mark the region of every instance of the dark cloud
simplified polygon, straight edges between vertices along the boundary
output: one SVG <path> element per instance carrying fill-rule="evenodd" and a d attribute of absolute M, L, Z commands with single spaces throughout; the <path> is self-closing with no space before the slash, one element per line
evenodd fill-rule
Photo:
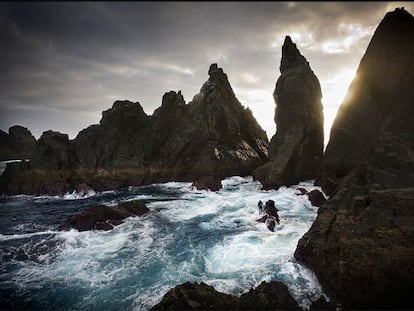
<path fill-rule="evenodd" d="M 275 128 L 273 120 L 274 106 L 272 94 L 278 76 L 282 42 L 285 35 L 290 34 L 317 74 L 327 95 L 338 85 L 341 73 L 351 70 L 355 71 L 375 29 L 385 13 L 402 4 L 383 2 L 335 2 L 329 3 L 279 2 L 88 2 L 0 3 L 0 128 L 5 129 L 14 124 L 27 125 L 38 138 L 43 130 L 52 129 L 68 133 L 74 138 L 78 131 L 90 124 L 99 122 L 101 111 L 109 108 L 115 99 L 128 99 L 141 102 L 146 112 L 150 113 L 160 105 L 163 92 L 181 89 L 187 102 L 196 94 L 205 80 L 210 63 L 217 62 L 224 68 L 238 97 L 243 104 L 251 107 L 256 117 L 271 137 Z M 340 102 L 325 103 L 325 107 L 334 111 Z M 413 3 L 403 3 L 405 7 L 413 13 Z"/>

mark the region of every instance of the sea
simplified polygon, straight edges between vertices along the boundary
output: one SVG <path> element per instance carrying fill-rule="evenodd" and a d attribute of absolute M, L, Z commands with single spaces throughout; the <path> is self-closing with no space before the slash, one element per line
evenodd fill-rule
<path fill-rule="evenodd" d="M 258 285 L 263 281 L 277 280 L 285 283 L 294 299 L 305 309 L 323 293 L 316 276 L 308 269 L 295 260 L 293 255 L 298 241 L 309 228 L 317 215 L 317 207 L 313 207 L 306 196 L 299 196 L 297 188 L 302 187 L 308 190 L 319 189 L 310 180 L 291 187 L 282 187 L 278 190 L 262 190 L 262 185 L 251 177 L 234 176 L 222 180 L 222 189 L 216 192 L 195 189 L 190 182 L 173 182 L 101 192 L 91 192 L 83 196 L 76 193 L 68 193 L 63 196 L 33 196 L 27 195 L 3 196 L 0 200 L 0 309 L 57 310 L 147 310 L 159 302 L 169 289 L 185 282 L 203 282 L 224 293 L 239 295 Z M 150 212 L 140 217 L 131 217 L 111 231 L 57 231 L 57 227 L 69 217 L 95 205 L 116 206 L 120 202 L 139 200 L 146 204 Z M 274 233 L 269 231 L 264 223 L 256 221 L 259 217 L 257 205 L 259 200 L 265 202 L 270 199 L 275 201 L 281 220 Z"/>

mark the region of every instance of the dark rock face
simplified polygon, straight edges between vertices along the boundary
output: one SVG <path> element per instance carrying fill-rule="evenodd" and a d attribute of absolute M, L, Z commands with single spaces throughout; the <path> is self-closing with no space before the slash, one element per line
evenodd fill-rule
<path fill-rule="evenodd" d="M 284 283 L 273 281 L 268 283 L 263 281 L 257 288 L 251 290 L 247 293 L 240 295 L 240 310 L 301 310 L 296 301 L 293 299 L 288 290 L 288 287 Z"/>
<path fill-rule="evenodd" d="M 412 300 L 414 285 L 414 160 L 414 104 L 414 90 L 411 85 L 414 80 L 414 17 L 402 8 L 386 14 L 376 31 L 360 64 L 354 81 L 334 123 L 322 168 L 322 175 L 319 181 L 331 197 L 319 210 L 317 218 L 311 228 L 299 241 L 295 257 L 311 267 L 330 296 L 336 298 L 345 308 L 400 309 L 414 308 Z"/>
<path fill-rule="evenodd" d="M 165 294 L 161 302 L 150 309 L 151 311 L 176 310 L 236 310 L 238 299 L 233 296 L 218 292 L 212 287 L 202 282 L 193 284 L 188 282 L 171 289 Z"/>
<path fill-rule="evenodd" d="M 144 204 L 138 201 L 130 201 L 132 202 L 127 202 L 115 207 L 101 205 L 90 208 L 82 212 L 67 219 L 63 224 L 58 227 L 58 230 L 64 230 L 77 229 L 78 231 L 97 230 L 111 230 L 113 227 L 122 223 L 124 219 L 133 216 L 140 216 L 148 212 L 150 210 Z"/>
<path fill-rule="evenodd" d="M 81 131 L 73 141 L 68 141 L 68 136 L 50 131 L 44 133 L 37 143 L 30 166 L 21 165 L 19 174 L 11 174 L 6 167 L 5 177 L 0 177 L 0 192 L 13 194 L 19 191 L 26 193 L 45 193 L 41 191 L 54 191 L 57 183 L 66 186 L 65 190 L 74 189 L 78 184 L 85 183 L 97 191 L 118 188 L 133 185 L 143 185 L 157 182 L 178 181 L 198 181 L 195 185 L 217 191 L 221 186 L 220 180 L 225 177 L 235 175 L 247 175 L 267 160 L 268 144 L 266 133 L 262 130 L 249 109 L 244 108 L 237 99 L 223 70 L 213 63 L 209 70 L 209 79 L 190 103 L 186 104 L 181 92 L 169 92 L 164 94 L 161 107 L 155 110 L 152 116 L 147 116 L 138 102 L 116 101 L 111 108 L 103 112 L 100 124 L 92 125 Z M 33 181 L 28 183 L 17 175 Z"/>
<path fill-rule="evenodd" d="M 337 304 L 336 303 L 332 301 L 328 302 L 327 301 L 324 296 L 320 296 L 317 301 L 312 302 L 312 303 L 309 310 L 311 311 L 316 310 L 330 310 L 335 311 L 337 306 Z"/>
<path fill-rule="evenodd" d="M 255 170 L 253 174 L 255 178 L 261 182 L 265 189 L 277 188 L 283 185 L 292 185 L 304 180 L 316 178 L 318 174 L 323 155 L 323 107 L 321 101 L 321 90 L 319 82 L 306 60 L 300 53 L 288 35 L 282 47 L 282 56 L 280 69 L 281 75 L 277 81 L 275 90 L 273 95 L 276 103 L 275 120 L 278 130 L 269 143 L 269 162 Z"/>
<path fill-rule="evenodd" d="M 27 128 L 17 125 L 9 128 L 9 133 L 0 130 L 0 161 L 8 160 L 23 159 L 28 159 L 32 154 L 36 140 L 29 130 Z"/>
<path fill-rule="evenodd" d="M 31 161 L 32 164 L 35 168 L 45 170 L 65 170 L 70 169 L 70 147 L 68 135 L 57 132 L 51 131 L 50 130 L 43 133 L 39 140 L 36 144 L 34 152 Z"/>
<path fill-rule="evenodd" d="M 324 196 L 320 191 L 316 190 L 313 190 L 308 193 L 306 193 L 312 205 L 315 206 L 319 207 L 326 202 L 326 200 Z"/>
<path fill-rule="evenodd" d="M 199 179 L 197 181 L 193 182 L 192 186 L 197 188 L 199 190 L 205 190 L 218 191 L 220 188 L 221 190 L 221 183 L 218 179 L 211 176 L 207 176 Z"/>
<path fill-rule="evenodd" d="M 164 296 L 161 302 L 150 309 L 151 311 L 162 310 L 301 310 L 289 293 L 287 286 L 279 282 L 273 281 L 269 283 L 264 282 L 259 285 L 256 289 L 252 289 L 248 292 L 238 297 L 217 292 L 214 288 L 203 283 L 185 283 L 170 290 Z"/>

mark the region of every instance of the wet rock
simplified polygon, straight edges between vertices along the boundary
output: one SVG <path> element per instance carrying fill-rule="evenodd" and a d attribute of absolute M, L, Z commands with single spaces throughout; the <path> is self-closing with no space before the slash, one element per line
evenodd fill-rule
<path fill-rule="evenodd" d="M 269 162 L 253 171 L 253 176 L 263 184 L 264 189 L 278 188 L 283 185 L 291 185 L 302 181 L 317 178 L 323 154 L 323 107 L 321 101 L 321 90 L 319 82 L 306 60 L 300 53 L 296 46 L 287 35 L 282 48 L 282 56 L 280 68 L 281 74 L 279 78 L 273 95 L 276 103 L 275 120 L 277 127 L 277 131 L 270 141 L 269 146 Z"/>
<path fill-rule="evenodd" d="M 74 189 L 78 195 L 82 197 L 94 191 L 88 184 L 84 183 L 79 183 Z"/>
<path fill-rule="evenodd" d="M 308 192 L 305 188 L 299 187 L 300 188 L 295 189 L 299 191 L 300 192 L 295 194 L 297 195 L 304 195 L 308 193 Z"/>
<path fill-rule="evenodd" d="M 150 311 L 179 310 L 237 310 L 238 298 L 233 296 L 218 292 L 212 287 L 202 282 L 193 284 L 189 282 L 187 282 L 171 289 L 165 294 L 161 302 L 151 308 Z"/>
<path fill-rule="evenodd" d="M 319 182 L 331 197 L 319 210 L 317 218 L 310 229 L 299 241 L 294 257 L 312 268 L 328 295 L 338 301 L 345 309 L 413 309 L 412 299 L 414 284 L 414 208 L 414 146 L 414 92 L 412 86 L 414 79 L 413 53 L 414 49 L 414 17 L 404 9 L 387 13 L 376 30 L 361 61 L 355 78 L 334 122 L 322 167 L 322 172 Z"/>
<path fill-rule="evenodd" d="M 65 231 L 72 229 L 77 229 L 78 231 L 97 230 L 110 230 L 114 227 L 122 223 L 124 219 L 133 216 L 141 216 L 150 210 L 142 203 L 138 201 L 124 202 L 118 206 L 114 207 L 101 205 L 92 207 L 83 211 L 79 214 L 69 217 L 63 224 L 58 227 L 58 230 Z"/>
<path fill-rule="evenodd" d="M 263 282 L 255 289 L 251 289 L 248 293 L 243 294 L 239 297 L 234 296 L 218 292 L 212 287 L 203 283 L 193 283 L 187 282 L 170 289 L 164 296 L 160 303 L 151 308 L 150 311 L 163 310 L 301 310 L 289 293 L 287 286 L 279 282 L 273 281 L 269 283 Z"/>
<path fill-rule="evenodd" d="M 312 205 L 315 206 L 319 207 L 323 205 L 326 201 L 326 200 L 323 194 L 318 190 L 313 190 L 305 194 L 308 196 L 308 197 Z"/>
<path fill-rule="evenodd" d="M 222 188 L 220 187 L 222 186 L 220 180 L 216 179 L 218 178 L 210 177 L 209 176 L 207 177 L 201 178 L 196 181 L 191 185 L 199 190 L 206 190 L 217 191 Z"/>
<path fill-rule="evenodd" d="M 240 298 L 239 309 L 242 310 L 301 310 L 296 301 L 293 299 L 288 290 L 288 287 L 283 283 L 275 281 L 268 282 L 263 282 L 256 288 L 251 290 L 247 293 L 241 295 Z"/>

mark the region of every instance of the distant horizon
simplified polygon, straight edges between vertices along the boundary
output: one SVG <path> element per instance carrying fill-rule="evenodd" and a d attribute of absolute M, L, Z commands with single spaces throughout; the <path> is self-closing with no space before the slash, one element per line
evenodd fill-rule
<path fill-rule="evenodd" d="M 25 126 L 38 140 L 44 131 L 51 130 L 67 134 L 71 140 L 83 129 L 100 121 L 102 111 L 109 109 L 116 100 L 128 100 L 140 103 L 148 116 L 161 105 L 162 95 L 169 91 L 181 91 L 187 104 L 192 100 L 208 77 L 208 69 L 211 63 L 216 63 L 224 70 L 235 93 L 242 105 L 249 108 L 270 139 L 275 133 L 273 90 L 280 73 L 281 46 L 286 35 L 290 36 L 320 81 L 323 96 L 325 147 L 328 143 L 331 126 L 375 30 L 386 13 L 403 6 L 412 14 L 414 10 L 414 2 L 331 2 L 303 3 L 297 2 L 161 3 L 96 2 L 78 3 L 57 2 L 15 3 L 0 3 L 0 40 L 5 43 L 0 46 L 0 67 L 2 71 L 0 99 L 0 128 L 6 132 L 13 125 Z"/>

